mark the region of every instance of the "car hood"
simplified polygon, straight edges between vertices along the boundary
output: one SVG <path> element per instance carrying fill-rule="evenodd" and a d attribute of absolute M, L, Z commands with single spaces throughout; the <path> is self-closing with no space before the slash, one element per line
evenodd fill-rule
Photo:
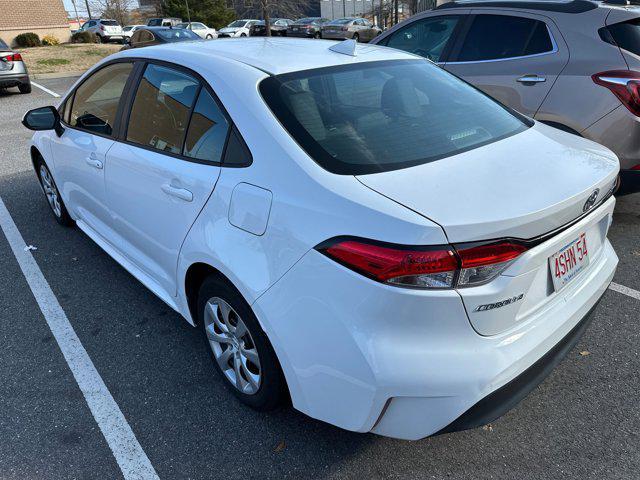
<path fill-rule="evenodd" d="M 599 190 L 596 204 L 614 188 L 619 170 L 619 160 L 610 150 L 586 139 L 537 123 L 526 131 L 497 142 L 444 159 L 409 168 L 381 173 L 357 176 L 358 180 L 368 187 L 441 225 L 451 243 L 510 237 L 528 239 L 553 231 L 582 215 L 587 201 L 595 191 Z"/>
<path fill-rule="evenodd" d="M 220 29 L 219 32 L 224 33 L 234 33 L 240 30 L 242 28 L 238 27 L 239 28 L 233 27 L 227 27 Z"/>

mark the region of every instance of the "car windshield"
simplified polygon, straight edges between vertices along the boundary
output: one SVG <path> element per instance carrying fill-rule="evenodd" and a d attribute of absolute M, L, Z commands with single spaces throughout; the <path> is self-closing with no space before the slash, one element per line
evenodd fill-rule
<path fill-rule="evenodd" d="M 131 26 L 125 26 L 123 29 L 123 31 L 127 32 L 132 30 L 135 27 Z"/>
<path fill-rule="evenodd" d="M 180 23 L 176 25 L 176 28 L 180 28 L 185 29 L 189 27 L 189 23 Z"/>
<path fill-rule="evenodd" d="M 170 42 L 175 42 L 179 41 L 197 39 L 201 39 L 198 35 L 194 33 L 189 30 L 183 29 L 166 29 L 164 30 L 157 30 L 155 33 L 162 38 Z"/>
<path fill-rule="evenodd" d="M 298 24 L 310 24 L 316 22 L 317 19 L 313 18 L 302 18 L 304 19 L 300 19 L 293 23 Z"/>
<path fill-rule="evenodd" d="M 261 93 L 267 104 L 291 135 L 320 166 L 333 173 L 356 175 L 394 170 L 431 162 L 497 141 L 525 130 L 529 125 L 526 120 L 459 79 L 425 60 L 392 60 L 379 62 L 369 62 L 310 70 L 268 77 L 260 85 Z"/>
<path fill-rule="evenodd" d="M 239 28 L 244 27 L 246 23 L 245 21 L 237 20 L 228 25 L 228 27 L 233 28 Z"/>
<path fill-rule="evenodd" d="M 103 20 L 100 22 L 102 25 L 109 26 L 118 26 L 118 23 L 114 20 Z"/>
<path fill-rule="evenodd" d="M 340 19 L 329 22 L 330 25 L 343 25 L 349 23 L 353 21 L 353 19 L 349 18 L 343 18 L 345 19 Z"/>

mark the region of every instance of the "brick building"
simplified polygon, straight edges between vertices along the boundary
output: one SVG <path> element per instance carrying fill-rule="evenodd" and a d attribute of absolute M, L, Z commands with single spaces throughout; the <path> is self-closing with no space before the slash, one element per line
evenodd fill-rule
<path fill-rule="evenodd" d="M 26 32 L 34 32 L 41 38 L 46 35 L 54 35 L 62 42 L 69 41 L 70 31 L 67 13 L 61 0 L 0 0 L 0 38 L 10 45 L 18 34 Z"/>

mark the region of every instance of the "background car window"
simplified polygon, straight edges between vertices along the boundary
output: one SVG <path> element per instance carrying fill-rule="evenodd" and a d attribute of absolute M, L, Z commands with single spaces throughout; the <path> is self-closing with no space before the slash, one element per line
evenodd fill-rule
<path fill-rule="evenodd" d="M 113 129 L 121 96 L 133 67 L 132 63 L 117 63 L 101 69 L 86 80 L 75 92 L 69 123 L 73 127 L 105 135 L 112 135 Z"/>
<path fill-rule="evenodd" d="M 452 16 L 448 17 L 434 17 L 422 19 L 414 22 L 401 29 L 390 36 L 386 43 L 387 46 L 416 54 L 435 62 L 441 61 L 444 50 L 455 29 L 460 17 Z"/>
<path fill-rule="evenodd" d="M 222 113 L 216 102 L 206 90 L 202 89 L 195 107 L 189 126 L 184 151 L 184 155 L 191 158 L 216 162 L 220 162 L 226 139 L 228 130 L 228 124 L 226 119 Z"/>
<path fill-rule="evenodd" d="M 154 35 L 149 31 L 148 30 L 144 30 L 142 31 L 141 31 L 137 40 L 142 43 L 153 42 L 155 39 Z"/>
<path fill-rule="evenodd" d="M 549 52 L 553 50 L 553 45 L 545 23 L 534 19 L 511 16 L 489 15 L 477 15 L 474 20 L 458 56 L 457 61 L 474 61 L 504 59 Z"/>
<path fill-rule="evenodd" d="M 181 154 L 190 111 L 199 88 L 199 82 L 191 76 L 181 72 L 166 67 L 150 64 L 146 69 L 135 96 L 129 120 L 127 135 L 127 140 L 141 145 L 176 154 Z"/>

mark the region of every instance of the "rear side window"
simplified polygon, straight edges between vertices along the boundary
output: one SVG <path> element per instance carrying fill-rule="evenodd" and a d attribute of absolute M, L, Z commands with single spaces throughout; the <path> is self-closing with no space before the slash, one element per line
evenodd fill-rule
<path fill-rule="evenodd" d="M 127 141 L 173 154 L 181 154 L 187 126 L 191 111 L 200 87 L 199 82 L 188 74 L 166 67 L 151 64 L 147 67 L 138 87 L 131 111 L 127 133 Z"/>
<path fill-rule="evenodd" d="M 101 69 L 82 83 L 75 92 L 69 120 L 69 124 L 73 127 L 104 135 L 111 136 L 121 97 L 128 79 L 133 67 L 132 63 L 117 63 Z"/>
<path fill-rule="evenodd" d="M 640 18 L 629 21 L 608 26 L 609 32 L 618 46 L 622 49 L 636 55 L 640 55 Z"/>
<path fill-rule="evenodd" d="M 298 72 L 269 77 L 261 82 L 260 90 L 266 102 L 290 134 L 316 162 L 328 171 L 339 174 L 358 175 L 399 169 L 434 161 L 502 139 L 528 128 L 524 121 L 487 96 L 426 60 L 396 60 L 381 62 L 367 62 Z"/>
<path fill-rule="evenodd" d="M 477 61 L 506 59 L 545 53 L 553 51 L 554 47 L 547 27 L 544 22 L 528 18 L 500 15 L 477 15 L 465 39 L 456 61 Z"/>
<path fill-rule="evenodd" d="M 191 158 L 216 162 L 220 162 L 225 144 L 229 126 L 227 121 L 216 102 L 204 88 L 200 94 L 191 119 L 187 135 L 184 151 L 184 155 Z"/>
<path fill-rule="evenodd" d="M 449 17 L 434 17 L 418 20 L 410 24 L 394 33 L 387 39 L 385 44 L 390 47 L 402 50 L 422 56 L 432 61 L 437 62 L 441 61 L 444 50 L 450 39 L 459 20 L 458 16 L 451 16 Z"/>

